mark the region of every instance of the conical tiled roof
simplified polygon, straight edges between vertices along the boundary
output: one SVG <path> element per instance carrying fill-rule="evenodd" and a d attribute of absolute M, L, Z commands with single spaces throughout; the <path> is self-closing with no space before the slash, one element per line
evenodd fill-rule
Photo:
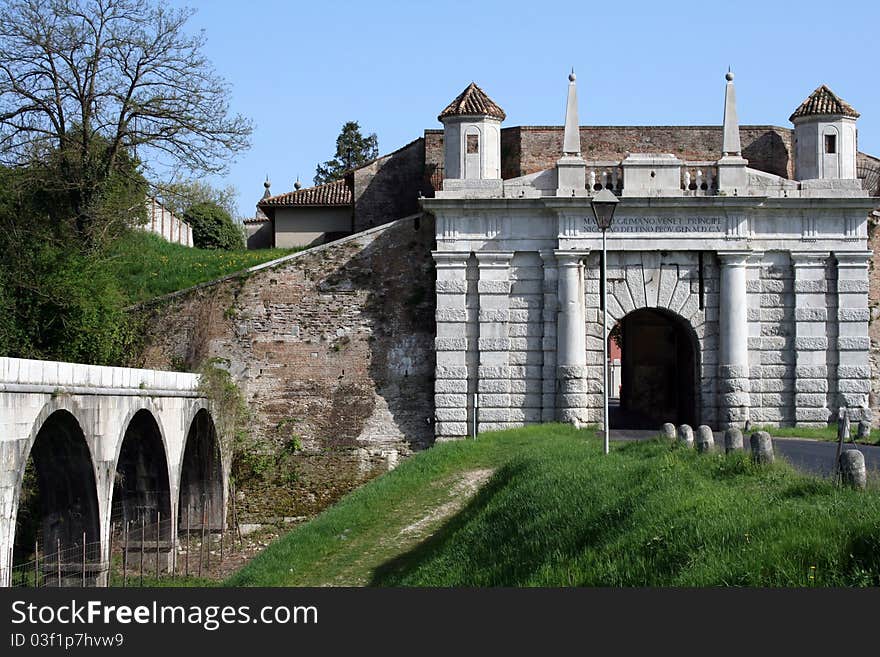
<path fill-rule="evenodd" d="M 860 115 L 854 108 L 834 94 L 827 86 L 823 84 L 814 91 L 798 108 L 791 116 L 789 120 L 793 122 L 797 118 L 810 116 L 829 115 L 840 115 L 854 118 L 858 118 Z"/>
<path fill-rule="evenodd" d="M 479 86 L 472 82 L 468 87 L 445 108 L 437 118 L 441 121 L 445 118 L 453 116 L 489 116 L 503 121 L 506 117 L 505 113 L 495 102 L 491 100 Z"/>

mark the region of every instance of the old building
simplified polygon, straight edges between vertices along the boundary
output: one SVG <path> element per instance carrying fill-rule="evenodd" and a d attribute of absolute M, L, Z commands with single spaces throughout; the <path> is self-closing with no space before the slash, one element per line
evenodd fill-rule
<path fill-rule="evenodd" d="M 745 423 L 823 425 L 844 405 L 855 416 L 867 411 L 870 393 L 868 278 L 868 216 L 877 203 L 860 181 L 856 134 L 857 112 L 822 85 L 791 116 L 793 132 L 769 127 L 747 144 L 759 155 L 757 166 L 748 160 L 737 118 L 733 75 L 728 72 L 718 150 L 692 157 L 694 129 L 680 129 L 685 139 L 671 140 L 675 127 L 641 130 L 641 141 L 623 155 L 612 152 L 600 129 L 579 129 L 575 74 L 571 74 L 564 130 L 539 129 L 537 154 L 523 140 L 505 153 L 504 111 L 473 83 L 442 112 L 444 155 L 442 188 L 421 203 L 436 219 L 436 438 L 467 436 L 475 425 L 481 431 L 551 420 L 602 422 L 602 298 L 600 280 L 601 236 L 589 207 L 592 194 L 607 188 L 621 200 L 608 239 L 607 311 L 622 334 L 621 421 L 655 426 L 662 421 L 704 423 L 719 429 Z M 547 143 L 556 145 L 555 163 L 547 162 Z"/>
<path fill-rule="evenodd" d="M 444 129 L 427 129 L 421 138 L 351 173 L 351 236 L 146 304 L 144 367 L 195 369 L 210 358 L 224 358 L 254 413 L 252 440 L 260 449 L 296 463 L 298 480 L 243 483 L 242 517 L 254 519 L 312 513 L 414 450 L 479 430 L 550 420 L 597 422 L 602 419 L 600 244 L 589 203 L 594 192 L 610 188 L 620 201 L 608 239 L 609 331 L 621 342 L 619 380 L 621 412 L 612 415 L 612 426 L 657 426 L 664 421 L 707 423 L 716 428 L 739 423 L 823 424 L 842 403 L 856 410 L 870 402 L 876 425 L 880 377 L 875 376 L 880 324 L 868 314 L 880 301 L 878 270 L 870 267 L 869 217 L 877 207 L 877 160 L 855 150 L 855 111 L 821 87 L 793 117 L 795 128 L 766 125 L 736 126 L 733 80 L 726 86 L 725 119 L 714 126 L 577 126 L 574 79 L 566 126 L 504 126 L 504 111 L 474 84 L 441 113 Z M 293 430 L 304 448 L 291 457 L 282 447 Z"/>

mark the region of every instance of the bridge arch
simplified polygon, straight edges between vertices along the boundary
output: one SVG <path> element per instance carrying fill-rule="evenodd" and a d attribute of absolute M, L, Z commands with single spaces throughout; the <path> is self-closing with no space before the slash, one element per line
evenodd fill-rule
<path fill-rule="evenodd" d="M 59 398 L 48 402 L 37 416 L 22 455 L 13 501 L 14 522 L 13 533 L 13 555 L 32 555 L 36 542 L 42 554 L 54 555 L 64 578 L 67 563 L 76 563 L 77 576 L 82 572 L 83 548 L 87 549 L 86 557 L 90 562 L 101 561 L 101 496 L 98 484 L 100 478 L 96 465 L 93 441 L 88 440 L 81 423 L 82 411 L 72 400 Z"/>
<path fill-rule="evenodd" d="M 123 426 L 123 432 L 117 443 L 112 491 L 112 499 L 110 521 L 119 533 L 128 528 L 148 540 L 151 547 L 161 540 L 162 549 L 157 555 L 154 549 L 150 554 L 150 561 L 154 564 L 153 558 L 164 560 L 163 569 L 167 570 L 170 566 L 173 503 L 167 444 L 158 416 L 149 408 L 142 407 L 131 410 Z"/>
<path fill-rule="evenodd" d="M 177 477 L 179 488 L 177 519 L 178 533 L 201 530 L 203 524 L 209 532 L 218 531 L 225 526 L 226 492 L 226 472 L 222 443 L 208 406 L 199 404 L 193 410 L 186 434 Z"/>

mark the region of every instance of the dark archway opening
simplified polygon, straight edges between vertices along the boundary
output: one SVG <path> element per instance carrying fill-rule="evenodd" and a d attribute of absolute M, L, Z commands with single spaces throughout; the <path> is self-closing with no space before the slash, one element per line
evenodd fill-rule
<path fill-rule="evenodd" d="M 188 432 L 182 465 L 178 517 L 178 533 L 183 534 L 206 531 L 211 532 L 219 532 L 224 526 L 223 488 L 222 467 L 220 447 L 214 423 L 209 413 L 203 409 L 197 413 Z"/>
<path fill-rule="evenodd" d="M 135 414 L 127 427 L 121 447 L 115 473 L 111 521 L 115 538 L 114 543 L 128 549 L 123 562 L 127 567 L 140 559 L 140 552 L 144 553 L 144 567 L 151 571 L 157 569 L 166 571 L 171 568 L 171 502 L 167 459 L 159 428 L 151 413 L 143 408 Z"/>
<path fill-rule="evenodd" d="M 13 563 L 18 565 L 13 574 L 13 584 L 35 586 L 92 585 L 103 571 L 101 567 L 100 524 L 96 482 L 91 455 L 83 433 L 76 419 L 67 411 L 59 410 L 48 417 L 38 432 L 26 464 L 20 493 L 13 551 Z"/>
<path fill-rule="evenodd" d="M 620 354 L 619 403 L 611 408 L 611 428 L 616 429 L 658 429 L 664 422 L 697 424 L 697 375 L 698 357 L 696 336 L 684 320 L 670 312 L 662 309 L 640 309 L 627 314 L 613 329 L 609 341 L 618 343 Z"/>

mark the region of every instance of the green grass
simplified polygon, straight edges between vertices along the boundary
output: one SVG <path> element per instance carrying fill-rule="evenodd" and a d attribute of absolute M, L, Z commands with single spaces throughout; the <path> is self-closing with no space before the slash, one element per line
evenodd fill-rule
<path fill-rule="evenodd" d="M 801 438 L 829 441 L 838 441 L 837 429 L 837 425 L 829 425 L 825 427 L 783 427 L 761 426 L 755 427 L 754 431 L 760 430 L 767 431 L 771 436 Z M 880 444 L 880 431 L 873 428 L 867 441 L 862 441 L 863 444 L 877 445 Z M 851 439 L 855 441 L 858 427 L 856 423 L 851 423 Z"/>
<path fill-rule="evenodd" d="M 184 587 L 197 587 L 201 588 L 218 586 L 217 582 L 208 578 L 193 576 L 183 576 L 171 577 L 167 575 L 163 575 L 157 578 L 154 573 L 151 575 L 145 574 L 143 580 L 143 587 L 159 587 L 163 588 Z M 135 587 L 140 587 L 141 580 L 138 574 L 129 574 L 126 580 L 126 587 L 130 588 Z M 121 574 L 114 572 L 110 579 L 110 587 L 123 587 L 123 579 Z"/>
<path fill-rule="evenodd" d="M 127 304 L 133 304 L 212 280 L 293 253 L 299 249 L 271 249 L 228 251 L 197 249 L 170 243 L 155 235 L 138 231 L 132 231 L 117 242 L 111 254 L 109 265 L 115 272 L 120 282 L 120 287 L 127 298 Z"/>
<path fill-rule="evenodd" d="M 601 443 L 588 431 L 577 431 L 563 425 L 545 425 L 479 436 L 478 440 L 439 445 L 402 463 L 398 468 L 357 490 L 329 510 L 275 542 L 225 583 L 234 586 L 365 584 L 387 586 L 843 586 L 880 585 L 880 492 L 874 487 L 864 493 L 835 487 L 831 482 L 801 475 L 784 462 L 763 468 L 750 463 L 746 453 L 702 455 L 660 441 L 614 444 L 610 456 L 601 454 Z M 464 472 L 492 468 L 494 475 L 463 507 L 414 538 L 401 530 L 440 504 L 448 504 L 455 482 Z"/>

